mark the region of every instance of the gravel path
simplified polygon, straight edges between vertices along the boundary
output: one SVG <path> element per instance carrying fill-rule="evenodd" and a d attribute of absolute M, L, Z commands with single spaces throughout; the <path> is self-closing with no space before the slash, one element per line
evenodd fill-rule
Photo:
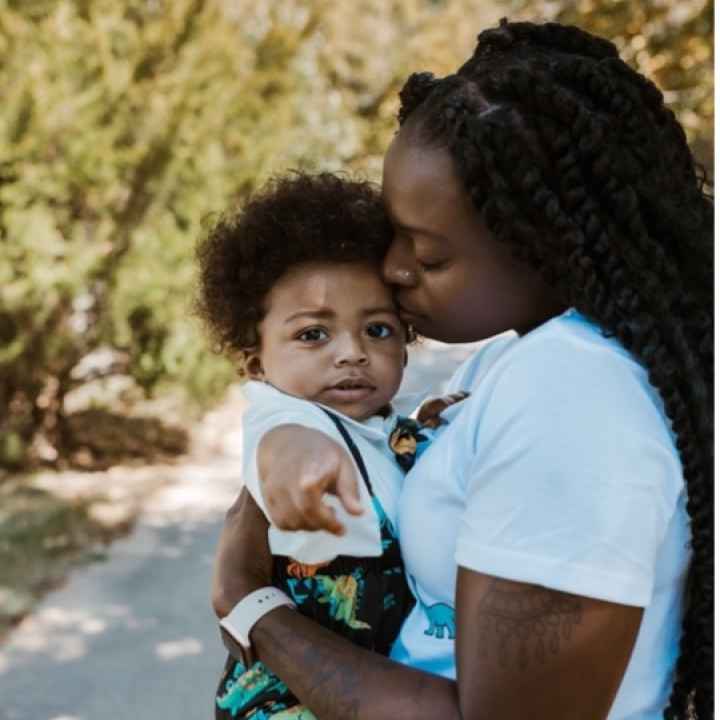
<path fill-rule="evenodd" d="M 212 451 L 173 471 L 171 481 L 162 483 L 146 504 L 131 536 L 112 544 L 106 561 L 76 571 L 63 588 L 49 595 L 0 648 L 0 720 L 209 720 L 212 715 L 212 697 L 224 656 L 208 601 L 213 554 L 225 510 L 239 491 L 241 391 L 235 391 L 224 406 L 207 418 L 201 432 L 213 435 Z M 407 392 L 438 392 L 454 368 L 467 356 L 473 346 L 444 346 L 430 341 L 412 350 L 403 389 Z"/>

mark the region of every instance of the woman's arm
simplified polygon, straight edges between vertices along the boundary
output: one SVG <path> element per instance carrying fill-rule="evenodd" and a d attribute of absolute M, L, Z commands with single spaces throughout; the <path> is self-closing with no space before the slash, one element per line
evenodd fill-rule
<path fill-rule="evenodd" d="M 322 720 L 373 719 L 401 720 L 446 718 L 524 720 L 529 717 L 548 720 L 605 719 L 628 663 L 643 610 L 607 603 L 459 569 L 457 592 L 457 646 L 458 683 L 412 669 L 357 647 L 289 609 L 281 608 L 262 618 L 250 636 L 260 658 L 287 683 L 291 690 Z"/>
<path fill-rule="evenodd" d="M 589 719 L 606 717 L 630 655 L 642 615 L 642 609 L 584 598 L 527 584 L 502 580 L 460 568 L 456 592 L 458 683 L 406 667 L 358 647 L 289 609 L 278 608 L 261 619 L 250 634 L 257 654 L 321 720 L 451 718 L 509 720 L 531 717 L 541 720 Z M 216 612 L 222 616 L 250 591 L 269 584 L 271 560 L 267 542 L 267 521 L 245 490 L 228 514 L 221 538 L 216 566 L 214 595 Z"/>
<path fill-rule="evenodd" d="M 385 657 L 357 646 L 288 608 L 280 608 L 261 618 L 251 633 L 251 639 L 257 656 L 280 677 L 300 700 L 321 720 L 359 720 L 363 718 L 402 720 L 417 720 L 460 717 L 455 682 L 403 666 Z"/>
<path fill-rule="evenodd" d="M 459 567 L 456 596 L 457 632 L 456 655 L 460 704 L 463 718 L 535 718 L 553 720 L 606 718 L 629 660 L 643 613 L 642 608 L 616 604 L 570 594 L 530 584 L 504 580 Z"/>

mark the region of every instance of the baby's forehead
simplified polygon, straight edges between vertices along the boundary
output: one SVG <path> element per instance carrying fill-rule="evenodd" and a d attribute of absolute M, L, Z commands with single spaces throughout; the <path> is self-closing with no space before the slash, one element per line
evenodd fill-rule
<path fill-rule="evenodd" d="M 279 303 L 311 304 L 318 307 L 355 306 L 362 308 L 384 307 L 394 309 L 392 289 L 384 280 L 378 267 L 369 263 L 305 263 L 295 267 L 281 278 L 270 291 L 270 304 Z"/>

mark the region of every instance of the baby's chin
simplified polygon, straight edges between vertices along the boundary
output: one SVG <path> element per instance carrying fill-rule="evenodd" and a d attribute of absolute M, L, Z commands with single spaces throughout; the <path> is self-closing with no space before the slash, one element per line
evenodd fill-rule
<path fill-rule="evenodd" d="M 274 382 L 268 378 L 264 378 L 266 382 L 285 394 L 319 404 L 344 416 L 359 422 L 363 422 L 375 416 L 387 417 L 392 412 L 391 399 L 394 393 L 388 397 L 384 391 L 382 397 L 377 396 L 378 389 L 373 390 L 367 397 L 354 399 L 346 397 L 336 398 L 337 393 L 330 393 L 325 389 L 315 394 L 303 393 L 283 382 Z"/>
<path fill-rule="evenodd" d="M 387 417 L 392 411 L 391 405 L 389 399 L 381 403 L 368 408 L 359 408 L 341 404 L 323 402 L 322 404 L 331 409 L 349 418 L 358 422 L 363 422 L 375 416 Z"/>

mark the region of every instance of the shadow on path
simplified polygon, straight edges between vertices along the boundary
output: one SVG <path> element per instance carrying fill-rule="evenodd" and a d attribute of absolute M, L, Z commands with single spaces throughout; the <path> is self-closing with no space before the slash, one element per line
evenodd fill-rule
<path fill-rule="evenodd" d="M 213 553 L 225 511 L 240 489 L 240 440 L 237 423 L 224 429 L 216 458 L 183 468 L 175 483 L 153 495 L 131 536 L 112 545 L 106 561 L 75 572 L 65 587 L 51 594 L 11 635 L 6 645 L 0 648 L 0 720 L 204 720 L 212 718 L 212 701 L 224 656 L 209 598 Z M 429 342 L 412 349 L 403 389 L 407 392 L 438 393 L 454 368 L 469 354 L 472 346 L 445 347 Z"/>

